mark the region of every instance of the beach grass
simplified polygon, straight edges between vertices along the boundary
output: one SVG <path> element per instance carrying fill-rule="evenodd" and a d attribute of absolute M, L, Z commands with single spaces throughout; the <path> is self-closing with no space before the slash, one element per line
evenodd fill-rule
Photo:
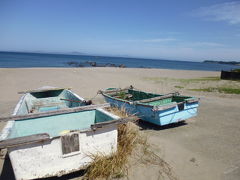
<path fill-rule="evenodd" d="M 186 83 L 198 82 L 207 81 L 220 81 L 221 80 L 220 77 L 201 77 L 203 78 L 198 78 L 184 79 L 177 79 L 175 80 L 181 82 Z"/>
<path fill-rule="evenodd" d="M 177 85 L 173 87 L 176 87 L 174 88 L 182 89 L 185 87 Z"/>
<path fill-rule="evenodd" d="M 152 151 L 146 137 L 140 134 L 139 127 L 135 124 L 131 122 L 126 123 L 128 124 L 122 124 L 118 126 L 118 142 L 117 151 L 109 156 L 99 155 L 100 154 L 89 155 L 94 160 L 86 170 L 85 178 L 90 179 L 113 179 L 118 178 L 127 177 L 128 171 L 130 167 L 129 162 L 130 157 L 134 154 L 138 157 L 140 163 L 147 164 L 151 164 L 159 167 L 159 176 L 163 177 L 167 177 L 171 180 L 177 180 L 177 179 L 168 163 L 166 162 Z M 106 110 L 120 117 L 124 118 L 130 115 L 123 109 L 119 110 L 116 108 L 106 108 Z"/>
<path fill-rule="evenodd" d="M 188 89 L 188 90 L 195 91 L 210 92 L 216 92 L 228 94 L 240 94 L 240 88 L 223 87 L 209 87 L 207 88 L 192 89 Z"/>
<path fill-rule="evenodd" d="M 214 77 L 208 76 L 210 77 L 191 78 L 187 79 L 179 78 L 180 79 L 174 78 L 170 78 L 152 77 L 143 78 L 146 80 L 152 81 L 155 83 L 159 83 L 165 86 L 167 85 L 171 87 L 172 88 L 182 89 L 199 92 L 214 92 L 228 94 L 240 94 L 240 86 L 239 81 L 223 80 L 220 79 L 220 77 L 212 76 Z"/>
<path fill-rule="evenodd" d="M 156 83 L 164 81 L 171 81 L 183 83 L 195 83 L 207 81 L 219 81 L 221 80 L 220 77 L 214 76 L 213 77 L 209 77 L 193 78 L 187 78 L 189 79 L 181 78 L 175 78 L 159 77 L 145 77 L 142 79 L 147 80 L 154 81 Z"/>
<path fill-rule="evenodd" d="M 139 142 L 138 141 L 138 131 L 134 128 L 132 123 L 129 123 L 125 124 L 119 125 L 118 130 L 118 147 L 117 152 L 113 153 L 109 156 L 107 156 L 96 154 L 90 156 L 93 160 L 93 161 L 86 171 L 86 177 L 89 179 L 96 179 L 100 178 L 105 179 L 119 178 L 125 176 L 127 171 L 127 162 L 130 155 L 132 154 L 133 150 Z"/>

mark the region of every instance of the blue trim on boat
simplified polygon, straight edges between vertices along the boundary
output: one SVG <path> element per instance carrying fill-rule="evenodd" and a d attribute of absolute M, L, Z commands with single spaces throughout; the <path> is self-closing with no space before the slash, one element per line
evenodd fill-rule
<path fill-rule="evenodd" d="M 160 126 L 178 122 L 197 116 L 199 103 L 198 99 L 193 97 L 188 98 L 187 100 L 196 100 L 192 102 L 183 101 L 183 108 L 179 110 L 179 105 L 175 102 L 171 102 L 171 103 L 158 106 L 149 105 L 141 103 L 134 103 L 130 101 L 125 101 L 125 100 L 112 97 L 107 94 L 103 93 L 103 95 L 106 101 L 107 102 L 111 104 L 111 106 L 115 106 L 119 108 L 125 108 L 125 110 L 129 113 L 137 115 L 137 116 L 143 120 Z M 158 107 L 162 107 L 158 109 Z"/>

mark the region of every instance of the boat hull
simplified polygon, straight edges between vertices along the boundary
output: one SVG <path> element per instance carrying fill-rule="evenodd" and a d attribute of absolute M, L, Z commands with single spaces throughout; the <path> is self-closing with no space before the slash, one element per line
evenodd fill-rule
<path fill-rule="evenodd" d="M 24 145 L 8 149 L 9 156 L 11 161 L 15 176 L 16 180 L 28 179 L 47 178 L 45 177 L 59 176 L 83 169 L 87 167 L 92 161 L 91 155 L 98 153 L 102 155 L 108 155 L 116 151 L 117 147 L 117 127 L 115 126 L 105 128 L 103 129 L 99 129 L 94 132 L 79 132 L 79 141 L 80 151 L 71 153 L 64 155 L 62 154 L 61 145 L 61 137 L 54 138 L 47 142 Z"/>
<path fill-rule="evenodd" d="M 181 121 L 185 121 L 187 119 L 197 116 L 199 103 L 198 101 L 189 103 L 187 102 L 183 103 L 183 107 L 181 110 L 180 108 L 177 104 L 172 106 L 160 109 L 150 106 L 142 104 L 133 104 L 113 98 L 106 96 L 104 96 L 105 100 L 113 106 L 115 106 L 119 108 L 124 108 L 128 113 L 135 114 L 144 121 L 145 121 L 158 125 L 162 126 L 163 125 L 167 125 L 172 123 L 176 123 Z"/>
<path fill-rule="evenodd" d="M 95 154 L 105 155 L 109 155 L 113 153 L 117 150 L 117 125 L 113 124 L 109 126 L 94 130 L 90 128 L 94 121 L 99 122 L 103 122 L 110 119 L 115 120 L 119 119 L 120 118 L 100 108 L 95 110 L 99 120 L 93 117 L 84 116 L 66 118 L 64 120 L 63 116 L 71 116 L 71 113 L 60 115 L 55 115 L 51 117 L 47 117 L 35 118 L 39 120 L 37 124 L 34 124 L 34 119 L 27 120 L 33 124 L 28 128 L 26 124 L 30 123 L 23 123 L 24 120 L 16 121 L 9 120 L 0 135 L 0 141 L 6 140 L 10 138 L 16 138 L 19 134 L 13 134 L 14 128 L 17 133 L 22 133 L 21 136 L 27 136 L 35 133 L 30 132 L 45 127 L 47 131 L 51 127 L 55 130 L 58 125 L 62 123 L 64 129 L 69 127 L 69 123 L 78 121 L 82 124 L 90 126 L 81 130 L 78 130 L 79 126 L 78 125 L 71 127 L 75 129 L 66 129 L 68 134 L 62 135 L 61 133 L 57 135 L 54 132 L 50 133 L 50 139 L 47 141 L 20 145 L 13 147 L 8 147 L 8 152 L 14 172 L 16 180 L 22 180 L 42 178 L 55 176 L 59 176 L 86 168 L 92 161 L 91 156 Z M 80 150 L 68 153 L 63 153 L 63 143 L 61 138 L 66 135 L 70 135 L 72 133 L 78 136 L 79 148 Z M 12 116 L 22 115 L 21 107 L 25 104 L 26 93 L 21 98 L 14 110 Z M 68 90 L 69 94 L 70 93 L 83 102 L 84 99 L 80 97 L 76 94 Z M 25 132 L 22 127 L 27 127 Z M 55 121 L 50 125 L 51 120 Z M 40 133 L 45 133 L 44 129 L 43 132 L 37 132 Z M 21 126 L 18 124 L 24 124 Z M 86 112 L 91 112 L 87 110 Z"/>

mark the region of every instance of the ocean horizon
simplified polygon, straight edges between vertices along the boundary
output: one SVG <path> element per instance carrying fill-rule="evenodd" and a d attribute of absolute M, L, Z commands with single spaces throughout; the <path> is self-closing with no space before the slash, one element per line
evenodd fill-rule
<path fill-rule="evenodd" d="M 42 67 L 40 68 L 49 67 L 66 67 L 66 68 L 79 66 L 90 67 L 92 66 L 89 63 L 96 63 L 96 66 L 104 67 L 105 66 L 126 66 L 126 68 L 148 68 L 167 69 L 190 70 L 197 70 L 214 71 L 229 70 L 239 68 L 239 66 L 226 64 L 209 63 L 188 61 L 157 59 L 138 58 L 128 57 L 99 56 L 95 55 L 86 55 L 64 54 L 38 53 L 22 52 L 8 52 L 0 51 L 0 68 L 25 68 Z"/>

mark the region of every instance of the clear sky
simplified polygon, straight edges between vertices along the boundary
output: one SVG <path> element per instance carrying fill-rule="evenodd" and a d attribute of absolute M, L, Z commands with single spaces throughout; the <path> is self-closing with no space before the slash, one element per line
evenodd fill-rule
<path fill-rule="evenodd" d="M 0 0 L 0 51 L 23 51 L 46 52 L 69 53 L 76 52 L 97 55 L 123 56 L 166 59 L 181 60 L 191 60 L 196 61 L 208 59 L 221 60 L 233 60 L 240 61 L 240 0 L 235 1 L 219 0 L 108 0 Z"/>

